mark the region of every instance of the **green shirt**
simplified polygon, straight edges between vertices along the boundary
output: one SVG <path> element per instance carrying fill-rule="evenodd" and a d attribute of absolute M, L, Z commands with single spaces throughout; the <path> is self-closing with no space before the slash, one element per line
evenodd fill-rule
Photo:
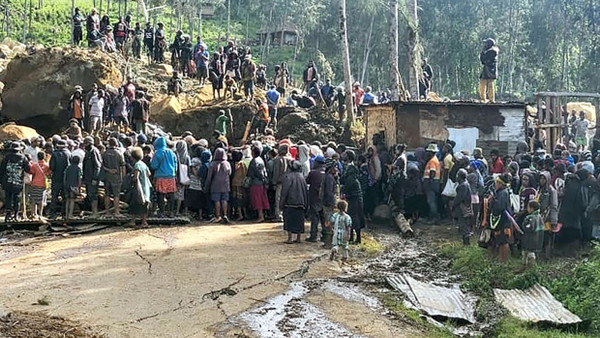
<path fill-rule="evenodd" d="M 224 135 L 226 136 L 227 132 L 227 125 L 229 121 L 229 117 L 225 115 L 219 115 L 221 116 L 217 117 L 215 124 L 215 129 L 220 132 Z"/>

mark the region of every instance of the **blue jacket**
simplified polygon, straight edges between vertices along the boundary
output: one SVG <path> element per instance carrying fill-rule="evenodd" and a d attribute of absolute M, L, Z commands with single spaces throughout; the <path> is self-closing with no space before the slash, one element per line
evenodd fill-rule
<path fill-rule="evenodd" d="M 161 137 L 154 141 L 155 152 L 154 156 L 151 162 L 151 168 L 155 171 L 154 178 L 175 178 L 177 169 L 177 158 L 174 152 L 166 147 L 167 145 L 165 137 Z"/>
<path fill-rule="evenodd" d="M 280 97 L 280 93 L 273 89 L 270 90 L 266 92 L 266 96 L 268 100 L 268 104 L 272 105 L 276 105 L 278 102 Z"/>

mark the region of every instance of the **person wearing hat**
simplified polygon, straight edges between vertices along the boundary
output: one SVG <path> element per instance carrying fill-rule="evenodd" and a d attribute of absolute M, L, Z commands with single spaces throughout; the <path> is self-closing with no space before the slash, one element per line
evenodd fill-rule
<path fill-rule="evenodd" d="M 90 202 L 92 210 L 92 218 L 98 218 L 98 191 L 99 177 L 102 166 L 102 158 L 99 150 L 94 144 L 94 138 L 91 136 L 86 136 L 83 142 L 85 151 L 85 155 L 82 162 L 83 167 L 83 171 L 82 181 L 85 187 L 87 200 Z"/>
<path fill-rule="evenodd" d="M 31 171 L 29 162 L 27 159 L 21 152 L 24 148 L 20 142 L 11 142 L 8 148 L 8 152 L 0 164 L 0 182 L 5 190 L 6 202 L 6 221 L 11 220 L 18 221 L 18 215 L 21 197 L 24 185 L 24 174 Z"/>
<path fill-rule="evenodd" d="M 61 139 L 56 141 L 55 145 L 55 149 L 52 153 L 49 165 L 52 173 L 51 184 L 51 192 L 52 194 L 50 210 L 50 217 L 54 217 L 59 209 L 59 196 L 63 202 L 60 213 L 64 215 L 66 198 L 66 191 L 64 185 L 64 175 L 65 171 L 70 164 L 71 154 L 67 148 L 67 142 Z"/>
<path fill-rule="evenodd" d="M 84 127 L 83 123 L 85 116 L 85 106 L 83 98 L 82 90 L 81 86 L 77 85 L 73 94 L 70 98 L 69 103 L 68 109 L 70 113 L 70 117 L 76 120 L 81 127 Z"/>
<path fill-rule="evenodd" d="M 311 242 L 318 242 L 318 229 L 319 223 L 321 223 L 322 237 L 324 240 L 330 233 L 330 229 L 326 226 L 323 207 L 323 197 L 320 193 L 322 184 L 323 184 L 325 173 L 325 159 L 321 154 L 315 157 L 313 164 L 313 167 L 306 179 L 306 181 L 309 187 L 308 194 L 309 192 L 310 214 L 311 225 L 310 236 L 305 240 Z"/>
<path fill-rule="evenodd" d="M 495 40 L 491 38 L 488 38 L 483 41 L 483 49 L 480 54 L 480 61 L 483 66 L 482 72 L 480 76 L 480 84 L 479 88 L 481 101 L 495 103 L 495 92 L 494 83 L 498 75 L 497 68 L 499 49 L 496 45 Z"/>
<path fill-rule="evenodd" d="M 429 209 L 429 218 L 435 221 L 439 219 L 438 202 L 440 191 L 441 168 L 439 160 L 436 155 L 438 152 L 438 146 L 434 143 L 430 143 L 426 149 L 426 165 L 424 170 L 423 183 Z"/>

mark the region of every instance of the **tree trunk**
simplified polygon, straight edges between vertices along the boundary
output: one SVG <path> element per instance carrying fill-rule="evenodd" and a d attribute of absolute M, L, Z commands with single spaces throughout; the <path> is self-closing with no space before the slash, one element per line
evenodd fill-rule
<path fill-rule="evenodd" d="M 24 0 L 23 15 L 23 19 L 22 38 L 22 43 L 24 44 L 26 43 L 27 25 L 27 15 L 28 13 L 27 8 L 27 4 L 28 4 L 27 0 Z"/>
<path fill-rule="evenodd" d="M 198 21 L 199 28 L 198 26 L 199 31 L 199 35 L 202 39 L 202 27 L 203 29 L 202 22 L 202 1 L 200 1 L 199 6 L 199 23 Z"/>
<path fill-rule="evenodd" d="M 221 43 L 221 31 L 223 15 L 220 12 L 219 17 L 218 33 L 217 42 L 217 50 Z"/>
<path fill-rule="evenodd" d="M 352 94 L 352 80 L 350 68 L 349 48 L 348 44 L 347 31 L 346 2 L 346 0 L 339 0 L 339 9 L 340 25 L 339 30 L 342 53 L 342 64 L 344 73 L 345 91 L 346 113 L 348 120 L 352 123 L 354 120 L 354 116 Z"/>
<path fill-rule="evenodd" d="M 364 57 L 362 71 L 360 81 L 363 85 L 364 84 L 365 76 L 368 65 L 369 56 L 371 51 L 371 40 L 373 27 L 374 23 L 375 15 L 372 15 L 371 19 L 370 26 L 366 39 L 364 51 Z"/>
<path fill-rule="evenodd" d="M 71 3 L 71 16 L 72 14 L 71 21 L 71 42 L 74 46 L 75 43 L 74 38 L 74 32 L 75 26 L 74 22 L 73 17 L 75 13 L 74 11 L 75 5 L 75 0 L 72 0 Z"/>
<path fill-rule="evenodd" d="M 230 28 L 231 10 L 231 0 L 227 0 L 227 14 L 226 33 L 226 40 L 229 41 L 230 37 Z"/>
<path fill-rule="evenodd" d="M 398 0 L 389 0 L 390 14 L 390 23 L 389 21 L 390 31 L 389 39 L 390 53 L 389 65 L 391 72 L 391 76 L 392 78 L 390 100 L 393 101 L 406 101 L 405 91 L 401 75 L 400 74 L 398 65 L 399 51 L 398 43 L 399 35 L 398 31 L 399 23 L 398 13 L 399 11 Z"/>
<path fill-rule="evenodd" d="M 138 8 L 141 10 L 144 17 L 144 19 L 146 23 L 149 22 L 149 16 L 146 5 L 144 0 L 137 0 L 138 4 Z"/>
<path fill-rule="evenodd" d="M 420 64 L 420 54 L 418 49 L 419 45 L 418 28 L 417 5 L 417 0 L 407 0 L 406 4 L 408 13 L 408 54 L 409 76 L 409 88 L 412 99 L 417 101 L 419 98 L 419 78 L 421 77 Z"/>
<path fill-rule="evenodd" d="M 110 10 L 111 0 L 107 0 L 106 13 L 110 18 Z"/>

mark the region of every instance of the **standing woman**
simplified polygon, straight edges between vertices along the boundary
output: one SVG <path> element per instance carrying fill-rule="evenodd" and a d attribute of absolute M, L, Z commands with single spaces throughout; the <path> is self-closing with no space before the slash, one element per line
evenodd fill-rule
<path fill-rule="evenodd" d="M 490 255 L 495 255 L 498 251 L 501 262 L 506 262 L 510 251 L 509 246 L 512 240 L 512 232 L 510 220 L 506 214 L 506 212 L 510 212 L 511 209 L 509 193 L 507 188 L 510 178 L 505 175 L 501 175 L 495 179 L 495 191 L 490 204 L 491 212 L 489 225 L 492 231 L 490 241 L 488 244 L 488 251 Z"/>
<path fill-rule="evenodd" d="M 252 208 L 258 212 L 258 221 L 259 223 L 264 221 L 264 210 L 270 210 L 270 205 L 267 196 L 265 185 L 268 181 L 266 168 L 264 160 L 260 157 L 261 151 L 259 148 L 255 147 L 251 149 L 253 158 L 250 163 L 248 171 L 248 177 L 250 177 L 250 199 Z"/>
<path fill-rule="evenodd" d="M 302 173 L 302 166 L 300 162 L 294 160 L 290 167 L 290 171 L 285 176 L 283 180 L 279 207 L 283 211 L 284 225 L 284 229 L 288 234 L 288 238 L 285 244 L 292 244 L 292 235 L 296 234 L 296 244 L 301 242 L 300 236 L 304 231 L 304 225 L 305 213 L 308 207 L 308 190 L 305 178 Z"/>
<path fill-rule="evenodd" d="M 211 221 L 215 223 L 223 222 L 225 224 L 229 224 L 228 213 L 228 205 L 230 189 L 230 176 L 232 171 L 230 163 L 227 160 L 227 156 L 225 151 L 222 147 L 215 150 L 215 156 L 209 168 L 205 186 L 209 189 L 211 199 L 214 203 L 215 207 L 215 218 Z"/>
<path fill-rule="evenodd" d="M 150 190 L 151 186 L 150 179 L 150 171 L 146 164 L 142 161 L 143 157 L 143 152 L 141 148 L 135 146 L 131 153 L 132 156 L 135 161 L 133 175 L 133 182 L 139 181 L 142 189 L 143 201 L 136 201 L 135 197 L 129 204 L 129 213 L 132 217 L 131 224 L 135 225 L 136 216 L 141 216 L 141 223 L 140 227 L 144 228 L 148 227 L 147 219 L 150 202 Z"/>
<path fill-rule="evenodd" d="M 177 155 L 179 170 L 181 170 L 185 166 L 188 170 L 188 179 L 189 177 L 189 170 L 191 161 L 189 156 L 186 142 L 184 140 L 180 140 L 175 143 L 175 148 Z M 181 205 L 185 199 L 186 191 L 189 186 L 189 182 L 181 182 L 181 175 L 177 181 L 177 190 L 175 194 L 175 198 L 176 202 L 175 213 L 177 217 L 180 213 Z M 187 183 L 185 185 L 182 183 Z"/>
<path fill-rule="evenodd" d="M 154 171 L 154 176 L 156 180 L 155 187 L 157 193 L 159 212 L 159 217 L 164 217 L 166 211 L 171 216 L 174 208 L 174 194 L 177 190 L 176 181 L 176 175 L 178 162 L 177 157 L 172 150 L 167 148 L 167 141 L 165 137 L 160 137 L 154 141 L 155 152 L 151 162 L 151 166 Z M 168 209 L 166 210 L 165 209 L 164 199 L 167 198 Z"/>

